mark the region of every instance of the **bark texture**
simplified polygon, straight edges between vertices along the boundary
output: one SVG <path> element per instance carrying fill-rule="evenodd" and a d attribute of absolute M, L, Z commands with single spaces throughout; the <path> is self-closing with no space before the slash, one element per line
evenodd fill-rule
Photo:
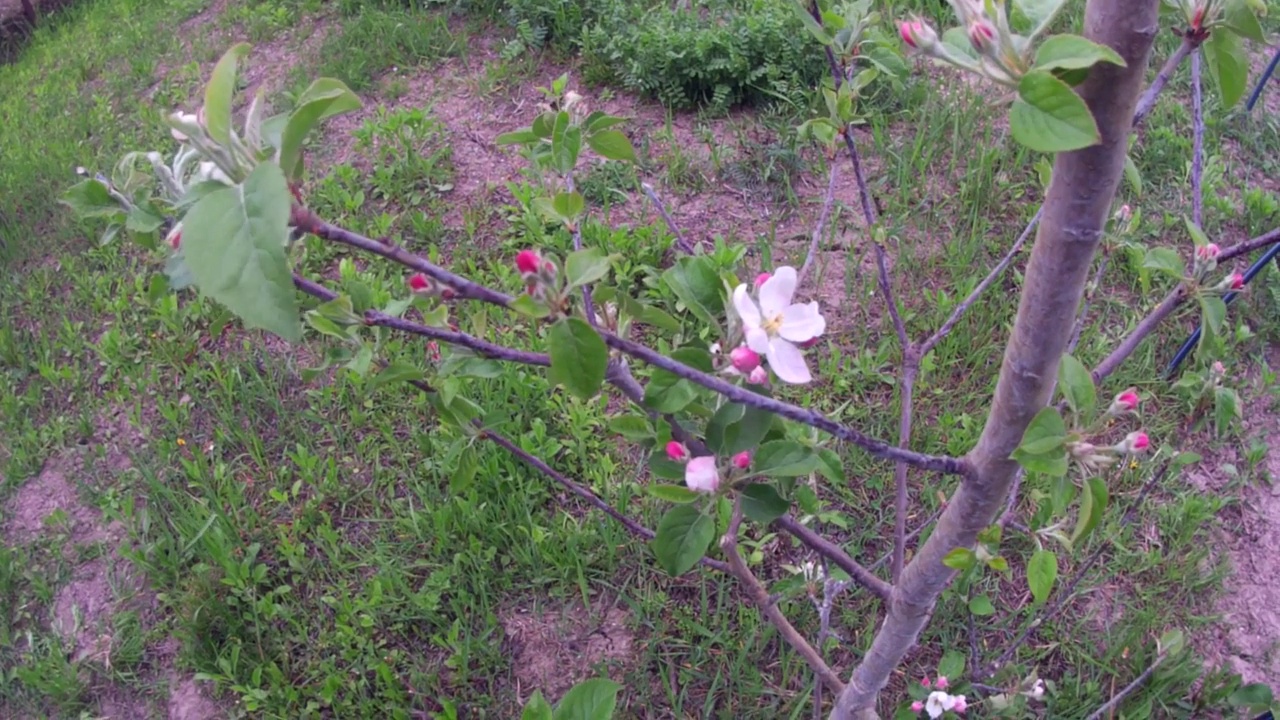
<path fill-rule="evenodd" d="M 954 572 L 941 563 L 944 556 L 955 547 L 973 547 L 978 532 L 996 520 L 1019 466 L 1009 458 L 1033 416 L 1050 402 L 1060 359 L 1069 341 L 1094 254 L 1100 241 L 1123 170 L 1127 141 L 1156 31 L 1158 0 L 1089 0 L 1086 10 L 1085 37 L 1115 49 L 1126 62 L 1125 68 L 1101 63 L 1077 90 L 1095 117 L 1103 141 L 1093 147 L 1057 156 L 1039 230 L 1025 274 L 1024 289 L 983 435 L 965 459 L 971 469 L 939 520 L 935 530 L 904 571 L 892 595 L 882 627 L 830 713 L 831 720 L 870 720 L 877 717 L 876 702 L 890 675 L 916 641 Z"/>

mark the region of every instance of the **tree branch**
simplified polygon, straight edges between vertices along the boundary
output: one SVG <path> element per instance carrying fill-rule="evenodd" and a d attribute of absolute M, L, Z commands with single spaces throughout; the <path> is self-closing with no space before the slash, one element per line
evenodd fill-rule
<path fill-rule="evenodd" d="M 832 163 L 829 173 L 829 180 L 820 215 L 812 235 L 811 242 L 805 259 L 797 274 L 797 286 L 802 286 L 812 265 L 816 258 L 823 236 L 825 232 L 834 202 L 834 194 L 839 178 L 839 164 Z"/>
<path fill-rule="evenodd" d="M 901 460 L 922 469 L 963 476 L 968 470 L 965 462 L 954 457 L 929 455 L 892 446 L 878 439 L 874 439 L 855 429 L 841 424 L 817 412 L 761 395 L 690 367 L 642 345 L 601 330 L 600 334 L 608 346 L 716 392 L 733 402 L 768 411 L 788 419 L 816 428 L 855 445 L 877 458 L 896 461 Z"/>
<path fill-rule="evenodd" d="M 657 195 L 653 187 L 647 183 L 642 183 L 641 187 L 643 191 L 656 208 L 676 240 L 676 247 L 686 254 L 694 253 L 694 247 L 683 234 L 665 205 Z"/>
<path fill-rule="evenodd" d="M 549 355 L 523 351 L 495 344 L 464 333 L 428 326 L 372 310 L 364 312 L 365 325 L 385 327 L 467 348 L 486 358 L 544 367 L 550 367 Z M 295 287 L 307 294 L 325 301 L 335 299 L 338 294 L 315 282 L 294 274 L 293 279 Z"/>
<path fill-rule="evenodd" d="M 735 497 L 731 519 L 727 531 L 720 541 L 721 550 L 728 559 L 729 571 L 741 582 L 751 599 L 775 627 L 786 642 L 802 656 L 824 685 L 834 693 L 839 693 L 844 689 L 844 685 L 811 644 L 807 642 L 792 625 L 747 566 L 738 551 L 737 538 L 743 518 L 742 495 Z"/>
<path fill-rule="evenodd" d="M 588 323 L 594 327 L 598 326 L 590 285 L 584 285 L 581 289 L 584 304 L 583 309 Z M 582 250 L 582 239 L 581 222 L 574 222 L 572 232 L 573 250 L 578 251 Z M 575 184 L 571 174 L 566 177 L 566 188 L 569 193 L 576 193 Z"/>
<path fill-rule="evenodd" d="M 1161 652 L 1156 658 L 1138 677 L 1087 718 L 1085 720 L 1100 720 L 1107 713 L 1113 710 L 1121 701 L 1139 688 L 1142 684 L 1146 682 L 1158 667 L 1165 660 L 1166 655 Z"/>
<path fill-rule="evenodd" d="M 937 331 L 920 345 L 920 356 L 925 355 L 949 334 L 964 314 L 988 288 L 1009 266 L 1028 239 L 1032 236 L 1032 232 L 1043 215 L 1043 205 L 1035 214 L 1006 254 L 970 294 L 956 307 L 948 318 Z"/>
<path fill-rule="evenodd" d="M 1154 108 L 1158 97 L 1177 68 L 1193 48 L 1193 42 L 1188 36 L 1184 35 L 1182 42 L 1174 53 L 1167 60 L 1151 83 L 1141 96 L 1136 107 L 1132 122 L 1133 128 L 1139 127 Z"/>
<path fill-rule="evenodd" d="M 849 574 L 854 581 L 882 600 L 889 600 L 893 587 L 862 566 L 835 543 L 827 539 L 801 523 L 790 514 L 786 514 L 775 520 L 774 525 L 797 539 L 803 544 L 821 555 Z"/>
<path fill-rule="evenodd" d="M 1202 104 L 1201 59 L 1198 48 L 1191 56 L 1192 99 L 1193 119 L 1193 154 L 1191 171 L 1192 211 L 1193 222 L 1199 227 L 1203 227 L 1203 184 L 1204 138 L 1205 129 Z"/>
<path fill-rule="evenodd" d="M 472 421 L 479 431 L 479 436 L 500 446 L 522 461 L 546 475 L 566 489 L 616 520 L 634 535 L 647 541 L 654 539 L 655 533 L 615 509 L 596 495 L 592 491 L 570 479 L 549 466 L 545 462 L 525 451 L 504 436 L 484 426 L 479 420 Z M 725 572 L 731 572 L 730 567 L 724 563 L 704 556 L 698 561 L 704 566 Z"/>

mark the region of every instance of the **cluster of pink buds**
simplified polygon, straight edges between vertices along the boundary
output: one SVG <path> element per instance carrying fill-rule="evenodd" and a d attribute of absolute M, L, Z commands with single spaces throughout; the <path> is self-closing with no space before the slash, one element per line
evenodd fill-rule
<path fill-rule="evenodd" d="M 1194 256 L 1193 267 L 1193 276 L 1197 279 L 1201 279 L 1214 270 L 1217 266 L 1217 261 L 1220 254 L 1220 250 L 1219 246 L 1213 243 L 1208 244 L 1196 247 Z"/>
<path fill-rule="evenodd" d="M 550 260 L 542 258 L 537 251 L 530 249 L 521 250 L 516 256 L 515 264 L 525 284 L 527 293 L 539 298 L 545 294 L 545 290 L 553 285 L 556 279 L 557 271 L 556 265 Z"/>
<path fill-rule="evenodd" d="M 688 487 L 696 492 L 711 494 L 718 491 L 721 481 L 721 470 L 714 456 L 690 457 L 690 452 L 682 443 L 672 440 L 665 447 L 665 453 L 671 461 L 685 464 L 685 482 Z M 747 471 L 750 467 L 753 454 L 749 451 L 743 451 L 731 456 L 729 463 L 730 471 Z"/>
<path fill-rule="evenodd" d="M 949 682 L 945 676 L 940 676 L 932 683 L 927 676 L 920 682 L 923 688 L 932 690 L 924 701 L 914 701 L 910 707 L 911 711 L 917 714 L 924 710 L 930 718 L 938 718 L 948 711 L 959 714 L 967 711 L 967 701 L 965 695 L 953 695 L 946 692 Z"/>
<path fill-rule="evenodd" d="M 407 278 L 406 283 L 414 295 L 425 297 L 441 297 L 447 301 L 456 297 L 456 291 L 449 287 L 435 283 L 429 277 L 422 273 L 416 273 Z"/>

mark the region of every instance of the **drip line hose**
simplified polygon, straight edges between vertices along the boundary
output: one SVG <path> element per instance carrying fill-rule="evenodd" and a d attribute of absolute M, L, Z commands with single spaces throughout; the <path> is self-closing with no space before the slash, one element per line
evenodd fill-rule
<path fill-rule="evenodd" d="M 1251 111 L 1260 97 L 1265 86 L 1280 63 L 1280 49 L 1278 49 L 1255 87 L 1248 100 L 1246 106 L 1246 112 Z"/>
<path fill-rule="evenodd" d="M 1170 379 L 1196 346 L 1202 334 L 1202 327 L 1198 327 L 1180 348 L 1165 370 L 1165 379 Z M 1257 276 L 1270 261 L 1276 259 L 1279 267 L 1280 261 L 1277 257 L 1280 252 L 1280 243 L 1271 246 L 1263 255 L 1250 266 L 1243 276 L 1243 281 L 1246 285 Z M 1238 296 L 1240 292 L 1229 292 L 1224 297 L 1224 303 L 1229 306 Z M 1279 52 L 1276 59 L 1280 59 Z"/>

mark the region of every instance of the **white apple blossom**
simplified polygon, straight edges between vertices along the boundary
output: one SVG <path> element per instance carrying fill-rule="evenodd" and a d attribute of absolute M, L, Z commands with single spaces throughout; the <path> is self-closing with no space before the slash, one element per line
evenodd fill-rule
<path fill-rule="evenodd" d="M 715 456 L 704 456 L 691 459 L 686 465 L 685 472 L 685 483 L 692 490 L 703 493 L 714 493 L 718 488 L 720 480 Z"/>
<path fill-rule="evenodd" d="M 930 693 L 925 703 L 925 709 L 930 718 L 939 718 L 947 711 L 952 710 L 956 704 L 956 698 L 943 691 L 935 691 Z"/>
<path fill-rule="evenodd" d="M 825 320 L 819 312 L 817 303 L 793 304 L 792 300 L 797 284 L 797 274 L 794 268 L 783 266 L 759 286 L 758 302 L 750 297 L 747 284 L 740 284 L 733 292 L 733 305 L 743 325 L 747 346 L 753 351 L 765 356 L 770 367 L 782 381 L 793 384 L 809 383 L 812 378 L 801 351 L 795 344 L 807 342 L 821 335 L 825 330 Z"/>

